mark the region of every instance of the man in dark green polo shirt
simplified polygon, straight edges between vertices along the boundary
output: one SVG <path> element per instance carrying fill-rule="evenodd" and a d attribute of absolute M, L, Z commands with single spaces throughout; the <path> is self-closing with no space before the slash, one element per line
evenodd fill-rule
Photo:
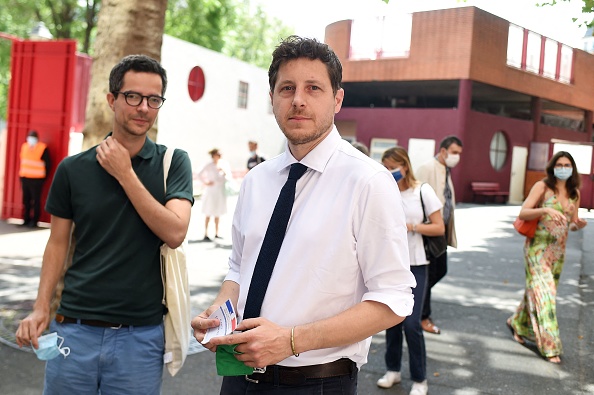
<path fill-rule="evenodd" d="M 22 321 L 17 331 L 17 344 L 38 346 L 38 338 L 48 325 L 50 318 L 50 302 L 60 276 L 69 247 L 70 235 L 73 224 L 76 243 L 72 264 L 65 274 L 61 304 L 49 329 L 64 338 L 63 346 L 71 348 L 68 357 L 59 357 L 47 361 L 44 394 L 85 393 L 160 394 L 164 349 L 162 288 L 159 249 L 163 242 L 174 248 L 183 242 L 188 228 L 193 200 L 191 165 L 187 153 L 181 150 L 175 150 L 168 176 L 166 194 L 163 183 L 163 159 L 166 148 L 149 140 L 147 134 L 164 102 L 167 79 L 165 71 L 157 61 L 143 55 L 131 55 L 122 59 L 111 71 L 107 99 L 114 114 L 113 131 L 99 145 L 62 161 L 56 172 L 45 209 L 52 215 L 51 235 L 45 250 L 37 299 L 32 313 Z"/>

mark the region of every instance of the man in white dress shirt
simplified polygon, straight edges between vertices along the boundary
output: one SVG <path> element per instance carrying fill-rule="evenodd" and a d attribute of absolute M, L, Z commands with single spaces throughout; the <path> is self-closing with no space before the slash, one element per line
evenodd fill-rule
<path fill-rule="evenodd" d="M 229 271 L 212 306 L 192 320 L 196 340 L 201 341 L 207 329 L 218 326 L 218 320 L 206 318 L 229 298 L 236 307 L 239 317 L 243 317 L 253 272 L 274 206 L 292 165 L 298 162 L 308 167 L 307 171 L 297 182 L 294 205 L 286 233 L 261 308 L 260 317 L 242 320 L 236 329 L 243 332 L 212 339 L 204 345 L 213 352 L 220 345 L 238 344 L 236 359 L 253 368 L 266 368 L 266 372 L 243 376 L 225 376 L 220 394 L 265 393 L 269 394 L 356 393 L 358 369 L 366 362 L 372 335 L 399 323 L 412 312 L 413 300 L 411 290 L 416 284 L 409 266 L 405 219 L 397 185 L 389 172 L 342 139 L 334 125 L 334 114 L 340 111 L 344 95 L 341 85 L 342 69 L 339 59 L 327 45 L 312 39 L 290 36 L 276 48 L 269 71 L 270 95 L 276 120 L 287 139 L 285 152 L 258 165 L 247 174 L 242 184 L 232 226 L 233 246 L 229 262 Z"/>

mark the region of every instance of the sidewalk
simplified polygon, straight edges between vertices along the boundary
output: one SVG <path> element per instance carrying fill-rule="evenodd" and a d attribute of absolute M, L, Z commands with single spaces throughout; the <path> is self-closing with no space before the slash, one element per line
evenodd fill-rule
<path fill-rule="evenodd" d="M 580 213 L 590 223 L 583 231 L 570 233 L 565 264 L 558 292 L 558 314 L 564 348 L 563 363 L 559 366 L 548 363 L 529 349 L 514 342 L 504 322 L 514 310 L 522 297 L 524 285 L 524 270 L 522 254 L 523 238 L 514 231 L 512 223 L 519 210 L 518 206 L 461 204 L 456 211 L 457 229 L 460 247 L 449 252 L 449 273 L 434 289 L 433 318 L 442 329 L 442 335 L 427 334 L 425 338 L 428 358 L 427 374 L 430 394 L 464 395 L 485 394 L 594 394 L 594 314 L 594 213 Z M 41 394 L 44 363 L 36 359 L 33 353 L 16 349 L 11 341 L 16 323 L 28 312 L 36 294 L 41 258 L 50 230 L 27 231 L 0 221 L 0 362 L 0 394 L 7 395 Z M 190 278 L 193 310 L 198 312 L 208 305 L 216 293 L 225 273 L 230 240 L 228 232 L 223 232 L 224 243 L 197 243 L 203 237 L 203 218 L 196 204 L 189 233 Z M 180 373 L 173 379 L 165 372 L 162 394 L 167 395 L 218 394 L 220 379 L 216 374 L 213 354 L 201 351 L 197 344 Z M 378 389 L 374 382 L 384 373 L 384 332 L 374 336 L 368 362 L 359 373 L 359 395 L 387 394 L 394 395 L 407 395 L 411 385 L 406 354 L 403 361 L 403 383 L 388 390 Z M 228 230 L 233 209 L 230 203 L 230 213 L 221 219 L 221 229 Z"/>

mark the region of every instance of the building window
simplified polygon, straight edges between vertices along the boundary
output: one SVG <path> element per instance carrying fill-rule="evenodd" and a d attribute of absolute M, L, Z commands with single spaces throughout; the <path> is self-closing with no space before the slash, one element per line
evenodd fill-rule
<path fill-rule="evenodd" d="M 562 45 L 561 48 L 560 63 L 559 78 L 558 76 L 559 81 L 566 83 L 571 83 L 573 64 L 573 56 L 574 52 L 572 48 L 566 45 Z"/>
<path fill-rule="evenodd" d="M 188 78 L 188 92 L 191 100 L 195 102 L 202 98 L 205 88 L 205 78 L 203 70 L 199 66 L 195 66 L 191 71 Z"/>
<path fill-rule="evenodd" d="M 504 133 L 499 131 L 494 134 L 490 144 L 490 162 L 493 168 L 498 171 L 502 169 L 506 161 L 508 153 L 508 147 L 507 140 Z"/>
<path fill-rule="evenodd" d="M 530 71 L 534 73 L 538 73 L 539 71 L 540 60 L 541 50 L 541 43 L 542 39 L 540 35 L 531 31 L 528 32 L 527 41 L 526 66 L 526 70 Z"/>
<path fill-rule="evenodd" d="M 240 81 L 239 83 L 238 102 L 238 108 L 241 108 L 245 109 L 247 108 L 248 100 L 248 90 L 249 86 L 248 83 Z"/>
<path fill-rule="evenodd" d="M 518 26 L 510 23 L 509 28 L 508 36 L 507 59 L 507 64 L 514 67 L 518 68 L 522 67 L 522 50 L 524 35 L 523 27 Z"/>
<path fill-rule="evenodd" d="M 569 46 L 565 45 L 513 24 L 510 23 L 508 32 L 507 61 L 508 66 L 519 68 L 526 71 L 567 84 L 571 83 L 573 67 L 574 50 Z"/>
<path fill-rule="evenodd" d="M 351 30 L 350 51 L 349 59 L 356 60 L 408 57 L 410 52 L 412 28 L 412 14 L 408 13 L 396 15 L 367 18 L 358 18 L 352 21 Z"/>

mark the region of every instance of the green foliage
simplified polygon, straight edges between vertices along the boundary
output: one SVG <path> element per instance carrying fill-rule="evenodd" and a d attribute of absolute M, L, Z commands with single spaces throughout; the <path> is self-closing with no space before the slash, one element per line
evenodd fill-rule
<path fill-rule="evenodd" d="M 587 14 L 594 13 L 594 0 L 582 0 L 583 2 L 582 9 L 582 13 Z M 576 17 L 577 18 L 572 18 L 574 22 L 578 22 L 580 26 L 584 26 L 593 27 L 594 21 L 591 17 L 587 20 L 580 20 Z M 537 6 L 554 6 L 559 2 L 556 0 L 550 0 L 552 1 L 547 1 L 543 3 L 538 3 Z M 571 0 L 559 0 L 564 2 L 568 2 Z"/>
<path fill-rule="evenodd" d="M 237 8 L 236 21 L 227 32 L 226 37 L 226 42 L 222 52 L 227 55 L 266 69 L 270 66 L 272 52 L 281 39 L 286 37 L 294 33 L 291 29 L 283 25 L 281 21 L 276 18 L 269 18 L 259 5 L 254 11 L 252 11 L 246 5 Z"/>
<path fill-rule="evenodd" d="M 254 10 L 249 7 L 249 1 L 241 0 L 168 0 L 165 27 L 165 33 L 178 38 L 239 59 L 263 68 L 268 68 L 271 54 L 280 39 L 293 33 L 277 19 L 269 18 L 259 6 Z M 30 31 L 39 21 L 43 21 L 54 37 L 60 39 L 76 39 L 78 51 L 91 54 L 97 19 L 101 0 L 0 0 L 0 32 L 27 39 Z M 0 119 L 6 119 L 8 84 L 10 77 L 10 41 L 0 39 Z"/>
<path fill-rule="evenodd" d="M 232 0 L 169 0 L 168 5 L 165 22 L 165 33 L 189 42 L 220 52 L 225 44 L 224 35 L 228 27 L 232 25 L 235 20 L 235 8 Z"/>
<path fill-rule="evenodd" d="M 259 6 L 255 10 L 250 8 L 249 2 L 237 0 L 169 0 L 164 33 L 247 62 L 263 68 L 268 68 L 272 51 L 278 43 L 280 38 L 293 33 L 277 19 L 268 17 Z"/>

